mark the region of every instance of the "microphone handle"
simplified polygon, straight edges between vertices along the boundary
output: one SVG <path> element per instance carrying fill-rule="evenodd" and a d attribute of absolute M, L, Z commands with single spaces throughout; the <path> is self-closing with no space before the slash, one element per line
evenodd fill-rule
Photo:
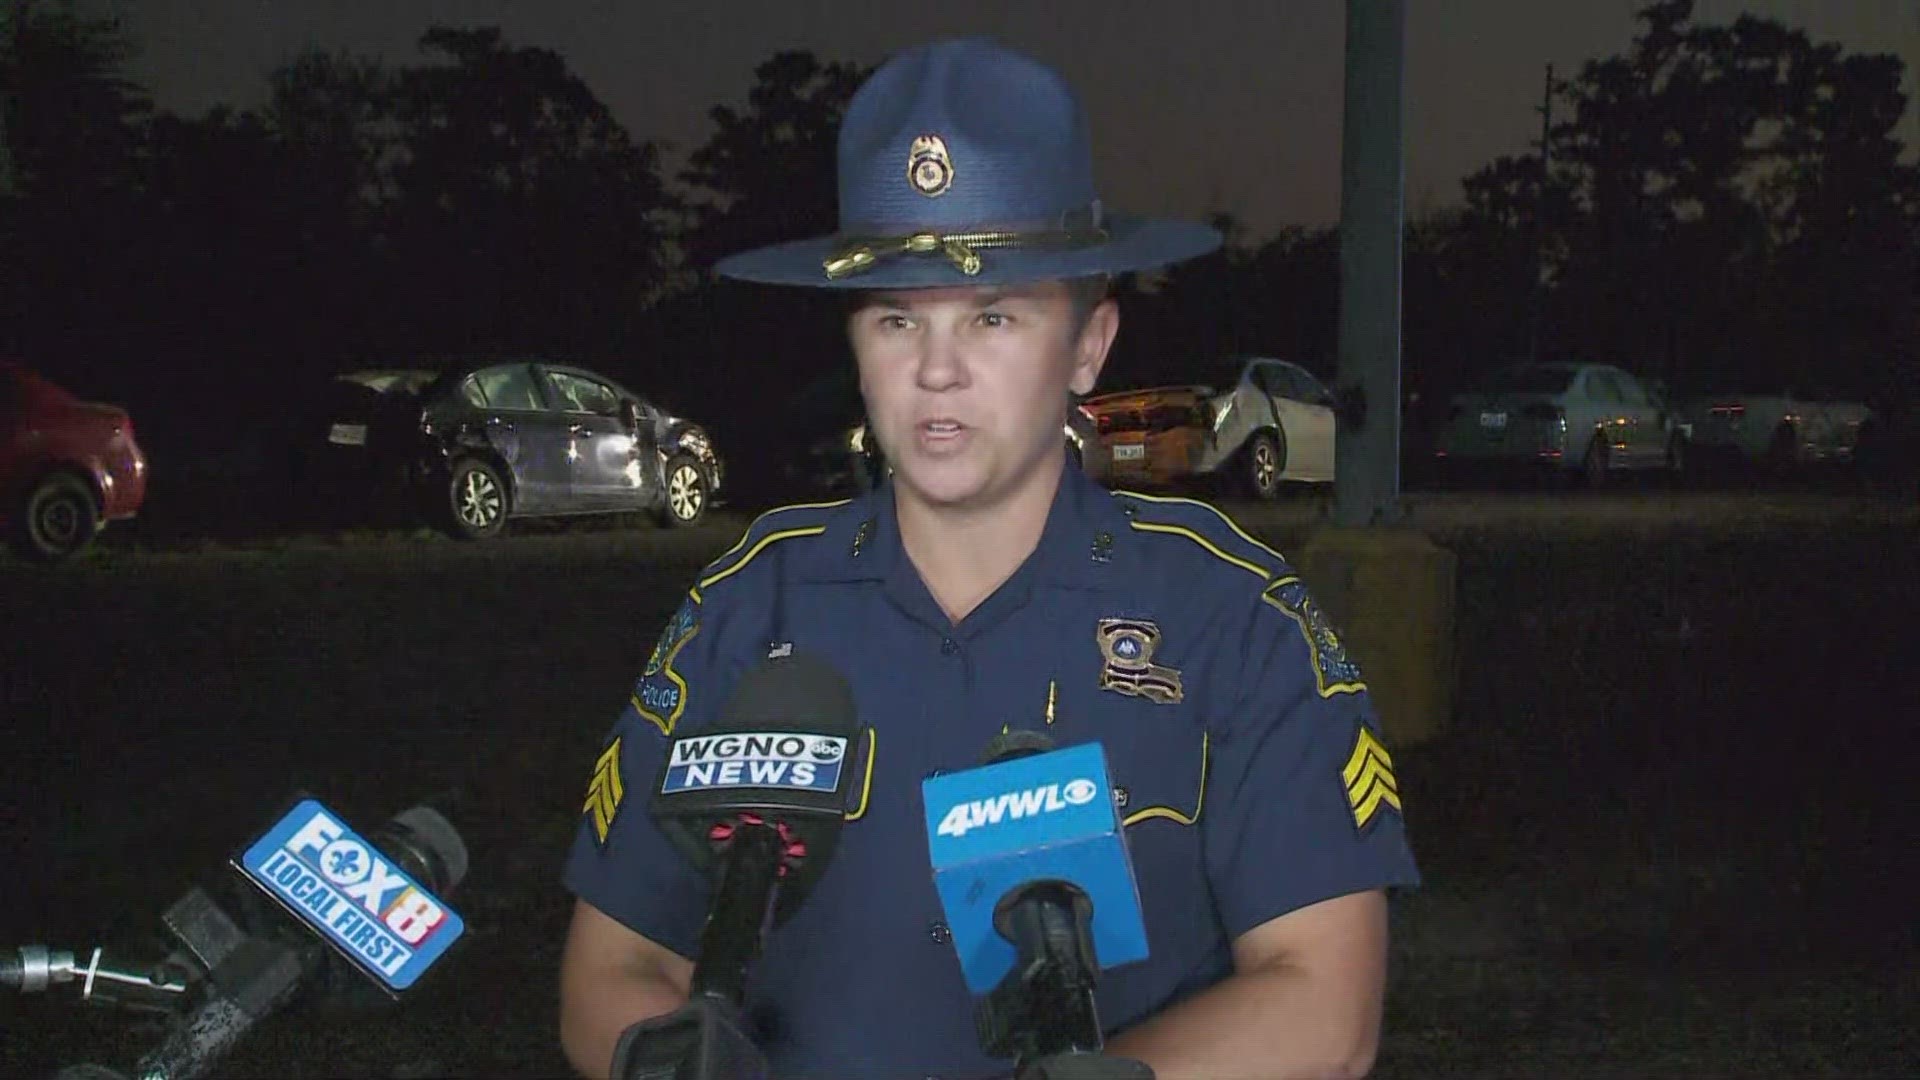
<path fill-rule="evenodd" d="M 297 945 L 258 934 L 247 939 L 209 978 L 208 997 L 190 1014 L 170 1026 L 163 1044 L 140 1059 L 135 1072 L 143 1080 L 190 1080 L 209 1070 L 260 1020 L 286 1002 L 296 990 L 309 965 L 309 959 Z"/>
<path fill-rule="evenodd" d="M 784 860 L 783 844 L 774 826 L 742 822 L 734 825 L 734 832 L 720 857 L 713 901 L 702 935 L 699 955 L 690 979 L 690 994 L 715 997 L 738 1009 L 743 1007 L 749 968 L 760 956 L 779 888 L 779 873 Z"/>

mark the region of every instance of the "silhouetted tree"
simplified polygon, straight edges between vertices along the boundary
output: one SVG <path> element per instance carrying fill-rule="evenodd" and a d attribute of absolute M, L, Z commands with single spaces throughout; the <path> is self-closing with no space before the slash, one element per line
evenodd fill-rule
<path fill-rule="evenodd" d="M 1891 134 L 1905 104 L 1899 92 L 1900 64 L 1892 56 L 1851 56 L 1773 21 L 1743 15 L 1727 26 L 1695 24 L 1692 0 L 1660 0 L 1637 13 L 1642 28 L 1625 54 L 1589 62 L 1563 86 L 1573 114 L 1551 131 L 1553 169 L 1545 174 L 1537 156 L 1501 158 L 1467 179 L 1462 234 L 1447 245 L 1474 264 L 1488 300 L 1506 290 L 1511 303 L 1485 305 L 1488 325 L 1474 337 L 1513 344 L 1525 339 L 1510 315 L 1525 308 L 1535 241 L 1545 253 L 1546 352 L 1591 355 L 1682 383 L 1748 377 L 1765 382 L 1817 367 L 1836 385 L 1858 384 L 1898 338 L 1893 319 L 1920 285 L 1909 256 L 1915 237 L 1899 195 L 1915 184 Z"/>
<path fill-rule="evenodd" d="M 585 352 L 615 335 L 658 285 L 666 266 L 664 213 L 675 207 L 658 174 L 655 147 L 633 140 L 586 85 L 551 50 L 506 45 L 497 29 L 432 28 L 420 41 L 423 50 L 440 61 L 402 70 L 395 79 L 393 104 L 405 153 L 388 175 L 396 192 L 387 223 L 401 275 L 387 326 L 414 330 L 395 343 L 430 349 L 540 349 Z"/>
<path fill-rule="evenodd" d="M 778 52 L 757 67 L 744 110 L 723 103 L 708 111 L 716 130 L 691 156 L 680 178 L 692 187 L 681 244 L 687 285 L 650 314 L 655 338 L 673 343 L 683 395 L 714 418 L 716 436 L 730 446 L 740 492 L 776 492 L 785 481 L 777 467 L 814 438 L 828 438 L 859 409 L 857 388 L 845 370 L 851 363 L 834 299 L 805 290 L 753 285 L 718 279 L 710 271 L 719 258 L 760 245 L 828 233 L 837 225 L 835 154 L 841 116 L 867 70 L 845 63 L 823 63 L 808 52 Z"/>
<path fill-rule="evenodd" d="M 1 282 L 4 345 L 34 358 L 46 370 L 91 383 L 86 356 L 110 349 L 113 327 L 106 308 L 129 284 L 116 257 L 129 232 L 138 228 L 136 168 L 151 107 L 143 92 L 124 77 L 121 69 L 136 51 L 115 20 L 78 15 L 70 3 L 52 4 L 15 0 L 0 12 L 0 167 L 0 236 L 6 241 L 8 270 Z"/>
<path fill-rule="evenodd" d="M 835 157 L 840 120 L 852 95 L 871 70 L 846 63 L 822 63 L 807 51 L 780 52 L 758 66 L 745 111 L 718 104 L 708 112 L 717 130 L 692 156 L 680 178 L 694 186 L 693 221 L 684 238 L 687 263 L 703 271 L 724 255 L 759 245 L 831 232 L 837 217 Z"/>

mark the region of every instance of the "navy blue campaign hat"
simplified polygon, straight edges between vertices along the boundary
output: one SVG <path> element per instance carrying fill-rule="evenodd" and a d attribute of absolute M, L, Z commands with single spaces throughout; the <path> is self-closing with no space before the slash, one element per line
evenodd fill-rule
<path fill-rule="evenodd" d="M 921 45 L 892 57 L 869 77 L 851 99 L 837 139 L 838 232 L 827 236 L 776 244 L 726 257 L 715 268 L 723 276 L 760 283 L 858 289 L 1007 284 L 1138 271 L 1201 255 L 1219 246 L 1222 236 L 1206 224 L 1116 214 L 1104 209 L 1094 182 L 1088 124 L 1076 95 L 1056 72 L 989 39 L 972 38 Z"/>

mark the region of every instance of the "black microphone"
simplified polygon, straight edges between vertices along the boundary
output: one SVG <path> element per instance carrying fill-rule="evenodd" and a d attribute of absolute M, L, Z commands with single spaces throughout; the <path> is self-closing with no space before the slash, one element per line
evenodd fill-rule
<path fill-rule="evenodd" d="M 784 925 L 819 878 L 831 858 L 853 794 L 863 786 L 853 693 L 845 678 L 823 662 L 796 653 L 753 668 L 743 677 L 710 729 L 673 738 L 650 809 L 681 851 L 713 877 L 714 893 L 692 980 L 693 993 L 712 993 L 738 1006 L 743 998 L 747 967 L 758 957 L 766 931 Z"/>
<path fill-rule="evenodd" d="M 1054 744 L 1050 737 L 1041 732 L 1024 729 L 1008 729 L 990 739 L 981 759 L 982 766 L 1046 752 L 1054 749 Z"/>
<path fill-rule="evenodd" d="M 986 995 L 976 1002 L 976 1024 L 982 1048 L 995 1057 L 1015 1057 L 1017 1080 L 1076 1077 L 1151 1080 L 1152 1071 L 1141 1062 L 1105 1055 L 1094 989 L 1099 970 L 1146 955 L 1146 933 L 1102 747 L 1096 743 L 1058 749 L 1044 732 L 1008 729 L 991 740 L 978 767 L 929 779 L 923 786 L 935 878 L 969 988 Z M 1044 822 L 1043 833 L 1020 830 Z"/>
<path fill-rule="evenodd" d="M 425 806 L 410 808 L 363 838 L 314 799 L 302 799 L 234 857 L 231 863 L 252 889 L 193 888 L 165 910 L 162 921 L 179 948 L 152 971 L 100 964 L 100 949 L 86 965 L 72 963 L 71 954 L 30 946 L 19 951 L 18 979 L 13 963 L 0 964 L 7 983 L 30 993 L 63 982 L 82 981 L 86 998 L 164 1010 L 177 998 L 179 1014 L 170 1020 L 160 1045 L 141 1057 L 135 1071 L 144 1080 L 187 1080 L 210 1069 L 260 1020 L 295 999 L 302 990 L 348 991 L 370 983 L 395 1001 L 464 934 L 464 922 L 443 900 L 467 874 L 468 853 L 457 831 L 441 814 Z M 106 1071 L 84 1063 L 63 1072 Z"/>
<path fill-rule="evenodd" d="M 637 1024 L 622 1034 L 612 1071 L 616 1078 L 681 1076 L 743 1078 L 765 1074 L 765 1062 L 751 1046 L 741 1018 L 749 972 L 762 953 L 766 934 L 789 920 L 826 869 L 846 816 L 865 792 L 869 748 L 861 746 L 851 686 L 833 667 L 803 653 L 793 653 L 752 668 L 740 681 L 708 729 L 677 734 L 670 742 L 649 808 L 664 832 L 682 853 L 711 877 L 713 893 L 690 983 L 690 1005 L 673 1014 Z"/>

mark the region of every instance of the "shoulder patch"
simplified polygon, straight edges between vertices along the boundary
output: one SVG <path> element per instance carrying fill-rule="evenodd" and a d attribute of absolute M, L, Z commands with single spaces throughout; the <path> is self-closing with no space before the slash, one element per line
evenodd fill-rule
<path fill-rule="evenodd" d="M 598 841 L 603 845 L 624 798 L 624 791 L 620 772 L 621 738 L 616 736 L 596 760 L 589 783 L 583 810 L 593 825 Z"/>
<path fill-rule="evenodd" d="M 765 511 L 753 520 L 736 544 L 705 567 L 690 597 L 696 603 L 701 602 L 703 591 L 741 571 L 766 549 L 779 541 L 799 537 L 820 535 L 826 531 L 830 512 L 852 501 L 843 499 L 826 502 L 792 504 Z"/>
<path fill-rule="evenodd" d="M 1263 582 L 1288 572 L 1288 561 L 1277 551 L 1256 539 L 1239 526 L 1229 515 L 1208 503 L 1185 498 L 1152 495 L 1117 488 L 1113 493 L 1130 520 L 1131 527 L 1138 532 L 1175 536 L 1185 539 L 1216 559 L 1259 577 Z"/>
<path fill-rule="evenodd" d="M 1295 622 L 1308 647 L 1319 695 L 1324 698 L 1340 693 L 1363 692 L 1366 688 L 1357 664 L 1349 657 L 1339 636 L 1301 578 L 1290 572 L 1274 580 L 1262 594 L 1261 599 L 1286 615 Z"/>
<path fill-rule="evenodd" d="M 1401 812 L 1401 802 L 1390 754 L 1369 728 L 1363 724 L 1358 726 L 1355 743 L 1342 768 L 1340 778 L 1356 830 L 1362 834 L 1382 815 L 1384 806 L 1396 813 Z"/>
<path fill-rule="evenodd" d="M 633 692 L 632 703 L 637 712 L 660 730 L 663 735 L 670 735 L 684 709 L 687 685 L 673 665 L 681 649 L 699 632 L 699 615 L 696 597 L 690 592 L 662 631 Z"/>

